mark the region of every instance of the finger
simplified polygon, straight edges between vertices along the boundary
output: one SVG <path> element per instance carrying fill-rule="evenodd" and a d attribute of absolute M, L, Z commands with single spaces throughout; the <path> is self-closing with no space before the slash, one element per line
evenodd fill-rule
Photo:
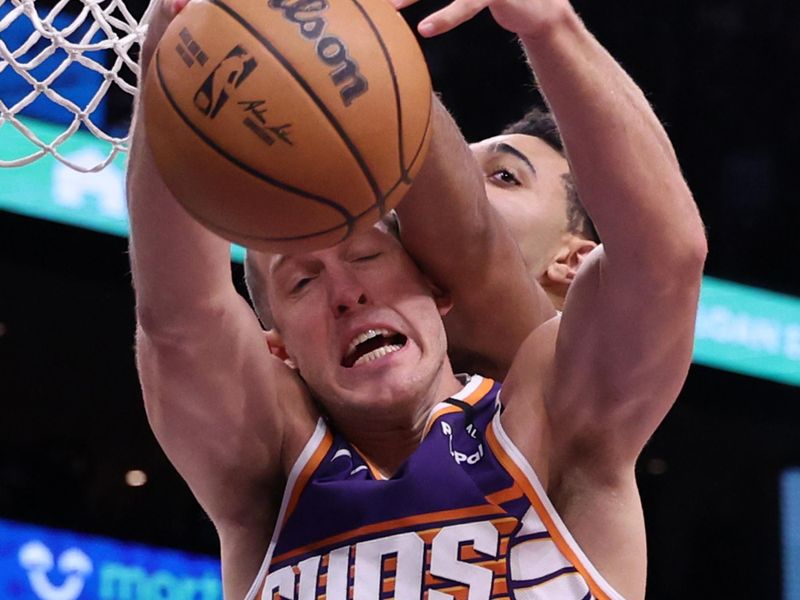
<path fill-rule="evenodd" d="M 158 44 L 169 24 L 173 19 L 177 13 L 185 7 L 189 0 L 152 0 L 155 5 L 149 18 L 148 25 L 147 34 L 143 44 L 141 57 L 142 71 L 145 72 Z"/>
<path fill-rule="evenodd" d="M 489 0 L 456 0 L 444 8 L 430 15 L 421 21 L 418 26 L 419 33 L 424 37 L 432 37 L 449 31 L 472 18 L 488 5 Z"/>
<path fill-rule="evenodd" d="M 415 4 L 419 0 L 388 0 L 393 5 L 395 9 L 399 10 Z"/>

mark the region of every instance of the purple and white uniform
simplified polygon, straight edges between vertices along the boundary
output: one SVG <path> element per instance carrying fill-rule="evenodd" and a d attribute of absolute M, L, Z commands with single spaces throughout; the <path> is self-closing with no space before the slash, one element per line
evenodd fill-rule
<path fill-rule="evenodd" d="M 289 476 L 276 528 L 260 572 L 245 600 L 478 600 L 501 599 L 534 600 L 622 600 L 585 557 L 550 503 L 534 471 L 502 429 L 500 422 L 499 383 L 474 375 L 457 395 L 433 407 L 421 445 L 391 478 L 384 478 L 357 449 L 321 419 Z"/>

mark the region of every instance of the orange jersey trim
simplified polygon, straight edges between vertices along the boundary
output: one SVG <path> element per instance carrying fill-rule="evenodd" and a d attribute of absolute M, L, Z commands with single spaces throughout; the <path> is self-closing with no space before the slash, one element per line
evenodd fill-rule
<path fill-rule="evenodd" d="M 364 462 L 368 468 L 374 480 L 387 480 L 387 478 L 369 458 L 357 447 L 353 443 L 349 444 L 354 448 Z"/>
<path fill-rule="evenodd" d="M 486 496 L 487 501 L 494 505 L 500 505 L 507 502 L 518 499 L 524 495 L 523 491 L 516 482 L 513 485 L 505 489 L 493 493 Z"/>
<path fill-rule="evenodd" d="M 502 510 L 494 506 L 486 505 L 480 505 L 466 508 L 440 511 L 419 515 L 410 516 L 365 526 L 315 542 L 306 546 L 294 549 L 272 559 L 272 563 L 281 563 L 294 557 L 309 553 L 320 548 L 346 541 L 359 536 L 398 529 L 442 521 L 449 521 L 474 517 L 500 515 L 505 514 Z"/>
<path fill-rule="evenodd" d="M 292 492 L 283 521 L 284 526 L 293 512 L 306 485 L 333 444 L 333 435 L 327 426 L 324 436 L 319 445 L 298 476 L 294 486 Z"/>
<path fill-rule="evenodd" d="M 490 390 L 495 382 L 491 379 L 483 377 L 481 383 L 466 397 L 460 400 L 471 405 L 477 404 Z M 429 417 L 423 433 L 423 439 L 427 436 L 433 423 L 443 415 L 458 412 L 461 410 L 458 406 L 449 405 L 434 411 Z"/>

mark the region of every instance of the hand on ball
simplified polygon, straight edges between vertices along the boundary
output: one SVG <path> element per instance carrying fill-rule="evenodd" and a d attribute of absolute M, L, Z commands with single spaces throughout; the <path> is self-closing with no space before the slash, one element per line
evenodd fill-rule
<path fill-rule="evenodd" d="M 176 15 L 188 4 L 189 0 L 151 0 L 156 4 L 148 22 L 147 34 L 142 46 L 140 60 L 141 76 L 143 77 L 147 72 L 149 64 L 154 54 L 158 44 L 169 24 Z"/>
<path fill-rule="evenodd" d="M 432 37 L 449 31 L 472 18 L 485 8 L 489 8 L 495 21 L 503 28 L 523 38 L 535 38 L 546 34 L 572 14 L 573 10 L 568 0 L 454 0 L 444 8 L 433 13 L 421 21 L 418 26 L 419 33 L 425 37 Z M 390 0 L 396 8 L 400 9 L 414 4 L 419 0 Z"/>

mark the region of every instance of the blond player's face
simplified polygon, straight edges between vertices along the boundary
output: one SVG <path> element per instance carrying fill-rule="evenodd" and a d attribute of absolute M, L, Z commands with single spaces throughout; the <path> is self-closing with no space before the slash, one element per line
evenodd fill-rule
<path fill-rule="evenodd" d="M 562 244 L 569 236 L 567 213 L 567 196 L 563 178 L 569 171 L 567 160 L 541 139 L 528 135 L 513 134 L 494 137 L 474 144 L 470 147 L 484 172 L 487 195 L 490 201 L 506 222 L 520 247 L 529 273 L 538 278 L 553 260 Z"/>
<path fill-rule="evenodd" d="M 428 386 L 446 359 L 446 341 L 441 316 L 444 310 L 428 282 L 396 239 L 382 227 L 375 227 L 332 248 L 312 253 L 273 257 L 269 269 L 269 296 L 275 321 L 289 355 L 310 388 L 329 410 L 341 409 L 355 403 L 385 408 L 399 402 L 407 403 Z"/>

